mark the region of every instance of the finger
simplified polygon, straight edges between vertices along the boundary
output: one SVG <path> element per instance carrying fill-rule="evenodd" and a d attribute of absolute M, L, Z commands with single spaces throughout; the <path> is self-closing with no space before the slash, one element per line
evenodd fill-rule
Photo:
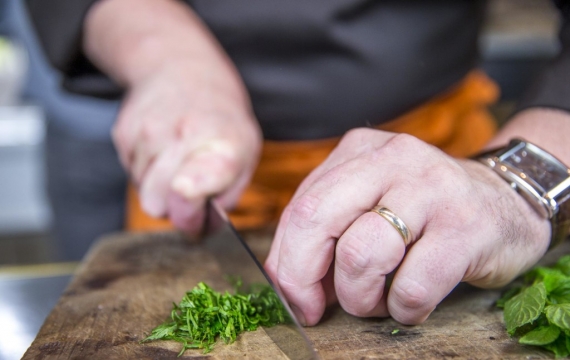
<path fill-rule="evenodd" d="M 381 146 L 394 136 L 394 134 L 375 130 L 365 129 L 355 129 L 346 134 L 335 149 L 331 153 L 324 162 L 314 169 L 301 183 L 292 197 L 291 202 L 297 199 L 302 194 L 318 179 L 331 169 L 343 163 L 353 159 L 364 151 L 362 144 L 368 144 L 377 147 Z M 278 257 L 281 241 L 285 228 L 289 221 L 291 207 L 287 206 L 284 210 L 279 221 L 269 254 L 265 264 L 265 266 L 269 273 L 276 277 L 278 262 Z M 382 142 L 375 138 L 373 142 L 367 140 L 373 133 L 376 138 L 380 134 L 385 135 Z M 352 146 L 354 141 L 358 146 Z"/>
<path fill-rule="evenodd" d="M 358 218 L 342 236 L 337 245 L 336 256 L 336 270 L 335 285 L 339 301 L 346 311 L 357 316 L 387 316 L 384 290 L 386 275 L 394 271 L 404 257 L 406 243 L 402 235 L 390 221 L 379 214 L 374 212 L 367 212 Z M 437 204 L 436 194 L 432 192 L 418 191 L 417 187 L 401 181 L 390 187 L 379 201 L 382 207 L 386 207 L 402 221 L 411 233 L 412 243 L 422 234 L 428 221 L 428 214 L 433 213 L 433 203 Z"/>
<path fill-rule="evenodd" d="M 246 166 L 241 172 L 237 179 L 227 190 L 223 192 L 218 196 L 216 198 L 217 203 L 224 209 L 233 209 L 238 202 L 242 194 L 250 182 L 255 169 L 256 162 Z"/>
<path fill-rule="evenodd" d="M 291 214 L 287 223 L 283 225 L 285 229 L 279 247 L 279 254 L 277 268 L 277 278 L 280 285 L 292 306 L 300 312 L 299 318 L 305 320 L 307 325 L 316 324 L 324 311 L 324 292 L 321 281 L 330 264 L 333 255 L 329 251 L 338 237 L 363 213 L 367 211 L 391 188 L 414 181 L 403 182 L 397 170 L 401 168 L 400 158 L 403 153 L 409 155 L 411 150 L 423 144 L 413 137 L 402 135 L 398 136 L 392 135 L 379 143 L 376 149 L 369 148 L 357 157 L 328 170 L 311 184 L 291 202 Z M 429 158 L 428 154 L 422 154 L 424 163 L 416 159 L 407 169 L 411 179 L 421 176 L 426 170 L 425 159 Z"/>
<path fill-rule="evenodd" d="M 440 232 L 425 232 L 427 233 L 410 248 L 395 276 L 389 291 L 387 302 L 389 314 L 396 320 L 404 324 L 419 324 L 426 320 L 435 308 L 463 278 L 473 257 L 470 248 L 466 247 L 464 242 L 460 243 L 459 238 Z"/>
<path fill-rule="evenodd" d="M 171 190 L 171 185 L 172 179 L 178 170 L 186 156 L 186 152 L 183 143 L 177 142 L 165 149 L 161 155 L 157 157 L 146 173 L 140 185 L 141 206 L 146 213 L 154 217 L 161 217 L 167 215 L 168 203 L 168 197 Z"/>
<path fill-rule="evenodd" d="M 111 134 L 113 141 L 119 155 L 120 160 L 125 169 L 130 169 L 132 162 L 132 156 L 134 151 L 134 147 L 143 123 L 140 119 L 142 114 L 137 110 L 137 107 L 132 105 L 134 97 L 132 93 L 128 93 L 126 98 L 123 102 L 116 121 L 112 129 Z"/>
<path fill-rule="evenodd" d="M 291 206 L 287 205 L 282 214 L 271 245 L 270 251 L 266 260 L 264 267 L 274 283 L 278 286 L 278 281 L 277 270 L 279 261 L 280 247 L 281 242 L 285 231 L 286 225 L 289 221 L 290 216 L 291 212 Z"/>
<path fill-rule="evenodd" d="M 232 147 L 227 142 L 221 141 L 214 141 L 192 152 L 187 158 L 178 170 L 171 184 L 172 190 L 187 200 L 202 198 L 224 192 L 236 181 L 240 174 L 242 167 Z"/>
<path fill-rule="evenodd" d="M 176 141 L 173 133 L 164 127 L 151 124 L 146 124 L 142 128 L 138 137 L 134 144 L 134 148 L 131 155 L 131 161 L 130 172 L 131 176 L 136 183 L 140 183 L 150 165 L 168 146 Z"/>
<path fill-rule="evenodd" d="M 351 130 L 345 134 L 339 143 L 326 159 L 307 176 L 297 189 L 292 199 L 294 199 L 304 192 L 316 180 L 328 171 L 333 168 L 358 157 L 374 149 L 377 149 L 385 145 L 389 140 L 393 138 L 396 134 L 373 129 L 363 128 Z"/>
<path fill-rule="evenodd" d="M 283 233 L 284 227 L 281 227 L 281 230 L 278 229 L 273 240 L 269 254 L 264 265 L 266 271 L 276 286 L 279 287 L 277 280 L 277 270 L 279 251 L 279 247 Z M 334 286 L 334 258 L 327 272 L 322 281 L 323 288 L 326 300 L 326 306 L 331 305 L 337 302 L 337 298 Z M 284 211 L 281 220 L 287 220 L 290 213 L 289 206 Z"/>
<path fill-rule="evenodd" d="M 296 306 L 300 312 L 299 317 L 305 320 L 307 325 L 315 325 L 323 314 L 325 303 L 325 296 L 321 281 L 325 275 L 332 261 L 336 239 L 363 213 L 369 210 L 379 199 L 374 196 L 361 197 L 361 194 L 378 194 L 379 198 L 390 184 L 381 182 L 378 174 L 371 172 L 359 172 L 360 168 L 371 166 L 366 159 L 355 159 L 330 170 L 326 173 L 305 192 L 290 204 L 291 209 L 286 224 L 282 225 L 284 229 L 282 239 L 279 245 L 279 253 L 277 269 L 277 279 L 283 291 L 291 303 L 292 307 Z"/>
<path fill-rule="evenodd" d="M 400 235 L 388 221 L 373 212 L 367 212 L 358 218 L 340 238 L 336 247 L 335 272 L 335 287 L 337 296 L 342 307 L 350 314 L 363 317 L 378 316 L 388 316 L 387 306 L 383 297 L 386 276 L 398 266 L 404 256 L 405 250 L 405 245 Z"/>
<path fill-rule="evenodd" d="M 205 217 L 205 198 L 201 198 L 190 200 L 183 198 L 178 193 L 171 192 L 168 197 L 168 215 L 174 226 L 179 229 L 191 235 L 195 235 L 199 233 L 203 225 Z"/>

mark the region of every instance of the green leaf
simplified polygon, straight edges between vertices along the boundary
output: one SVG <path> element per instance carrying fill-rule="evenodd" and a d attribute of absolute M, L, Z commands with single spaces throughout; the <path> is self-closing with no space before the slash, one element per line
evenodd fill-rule
<path fill-rule="evenodd" d="M 144 340 L 142 341 L 147 341 L 159 339 L 171 336 L 173 335 L 177 327 L 178 326 L 174 323 L 165 323 L 161 325 L 160 325 L 153 330 L 150 336 L 149 336 Z"/>
<path fill-rule="evenodd" d="M 542 280 L 545 286 L 545 287 L 547 294 L 550 294 L 554 289 L 559 288 L 563 284 L 568 281 L 568 277 L 561 272 L 557 270 L 547 273 Z"/>
<path fill-rule="evenodd" d="M 570 330 L 570 302 L 565 304 L 560 304 L 550 305 L 545 308 L 545 312 L 546 316 L 550 323 L 555 325 L 564 330 Z"/>
<path fill-rule="evenodd" d="M 558 283 L 557 287 L 552 290 L 548 296 L 548 301 L 553 304 L 570 303 L 570 277 Z"/>
<path fill-rule="evenodd" d="M 546 299 L 546 291 L 543 283 L 538 283 L 525 289 L 505 303 L 504 314 L 504 318 L 507 330 L 510 334 L 513 334 L 517 328 L 533 321 L 539 317 L 544 308 Z"/>
<path fill-rule="evenodd" d="M 570 276 L 570 255 L 565 255 L 558 260 L 554 267 L 559 270 L 567 276 Z"/>
<path fill-rule="evenodd" d="M 520 286 L 518 287 L 514 287 L 509 289 L 502 294 L 500 298 L 496 301 L 495 305 L 500 308 L 504 308 L 506 302 L 516 295 L 520 292 L 522 288 Z"/>
<path fill-rule="evenodd" d="M 559 336 L 561 331 L 558 327 L 550 325 L 551 326 L 541 326 L 529 332 L 519 339 L 519 343 L 529 345 L 544 345 L 549 344 L 555 341 Z"/>
<path fill-rule="evenodd" d="M 553 342 L 549 344 L 542 346 L 546 349 L 552 351 L 555 355 L 556 359 L 557 358 L 567 357 L 570 353 L 570 352 L 567 347 L 567 338 L 565 335 L 561 335 Z"/>
<path fill-rule="evenodd" d="M 554 289 L 560 286 L 561 282 L 562 283 L 569 278 L 561 271 L 557 269 L 542 267 L 536 267 L 530 271 L 525 275 L 525 279 L 529 282 L 536 282 L 540 281 L 544 283 L 547 294 L 548 294 Z"/>

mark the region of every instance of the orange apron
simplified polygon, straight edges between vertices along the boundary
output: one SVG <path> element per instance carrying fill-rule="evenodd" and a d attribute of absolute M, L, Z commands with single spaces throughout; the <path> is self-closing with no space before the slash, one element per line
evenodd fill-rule
<path fill-rule="evenodd" d="M 450 155 L 456 157 L 465 157 L 475 154 L 489 141 L 496 131 L 496 123 L 487 108 L 499 98 L 499 90 L 496 84 L 481 71 L 475 70 L 468 74 L 461 82 L 448 92 L 431 100 L 390 122 L 380 125 L 377 129 L 400 133 L 407 133 L 438 147 Z M 340 138 L 332 138 L 323 140 L 303 141 L 265 141 L 259 165 L 254 174 L 251 183 L 244 193 L 235 209 L 230 212 L 230 218 L 238 230 L 244 230 L 262 227 L 276 222 L 301 181 L 317 166 L 323 161 L 337 144 Z M 136 191 L 133 186 L 129 186 L 127 196 L 126 231 L 160 231 L 174 228 L 167 219 L 155 219 L 145 214 L 141 209 Z"/>

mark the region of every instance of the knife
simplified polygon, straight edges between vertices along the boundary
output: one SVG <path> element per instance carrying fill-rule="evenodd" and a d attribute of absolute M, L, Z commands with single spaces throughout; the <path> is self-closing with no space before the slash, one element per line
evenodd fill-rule
<path fill-rule="evenodd" d="M 203 242 L 204 247 L 216 258 L 224 273 L 230 276 L 240 278 L 245 286 L 255 283 L 271 285 L 290 316 L 290 322 L 263 329 L 287 357 L 292 360 L 300 360 L 319 359 L 311 343 L 296 319 L 283 295 L 275 286 L 259 262 L 245 242 L 230 223 L 226 214 L 220 207 L 210 200 L 207 204 L 206 210 L 207 214 Z"/>

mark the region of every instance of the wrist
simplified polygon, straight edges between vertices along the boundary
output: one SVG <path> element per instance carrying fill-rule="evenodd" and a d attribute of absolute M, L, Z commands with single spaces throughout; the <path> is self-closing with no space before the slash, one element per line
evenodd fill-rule
<path fill-rule="evenodd" d="M 523 244 L 529 252 L 537 254 L 537 260 L 548 250 L 552 235 L 550 221 L 538 213 L 533 206 L 512 188 L 509 183 L 499 176 L 493 169 L 486 165 L 475 159 L 465 160 L 465 166 L 473 179 L 477 180 L 486 185 L 486 188 L 491 189 L 494 193 L 491 197 L 492 199 L 489 205 L 489 212 L 494 220 L 503 241 L 508 244 Z"/>
<path fill-rule="evenodd" d="M 549 249 L 559 244 L 568 236 L 570 221 L 570 169 L 558 159 L 543 149 L 525 140 L 512 139 L 507 146 L 481 154 L 477 158 L 481 163 L 487 166 L 503 179 L 527 201 L 541 218 L 549 220 L 551 224 L 551 237 Z"/>

